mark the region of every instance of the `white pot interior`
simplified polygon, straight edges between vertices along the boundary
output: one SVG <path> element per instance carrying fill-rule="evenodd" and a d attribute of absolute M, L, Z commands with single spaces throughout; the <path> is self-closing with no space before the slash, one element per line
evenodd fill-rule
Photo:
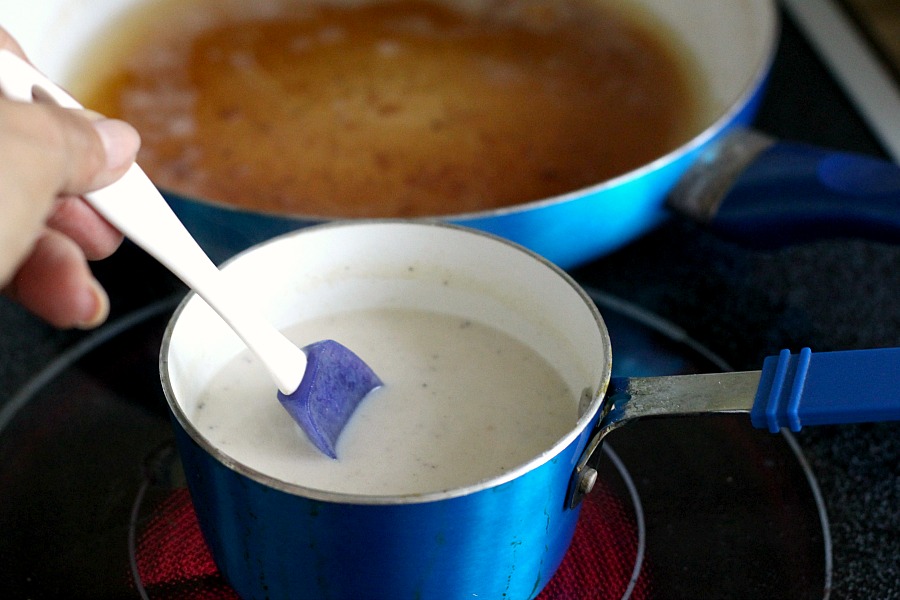
<path fill-rule="evenodd" d="M 610 349 L 606 330 L 593 303 L 568 277 L 545 261 L 495 238 L 437 224 L 367 223 L 318 227 L 282 237 L 244 253 L 227 264 L 223 270 L 233 288 L 262 309 L 268 319 L 281 328 L 319 316 L 376 307 L 419 309 L 463 317 L 491 325 L 528 345 L 552 365 L 576 394 L 589 390 L 582 401 L 578 423 L 564 438 L 522 469 L 505 474 L 504 480 L 544 462 L 569 444 L 595 415 L 610 374 Z M 194 429 L 189 422 L 199 396 L 225 364 L 245 348 L 238 338 L 198 296 L 192 296 L 172 323 L 163 348 L 165 365 L 163 377 L 178 405 L 176 413 L 188 430 Z M 204 443 L 196 429 L 190 433 Z"/>

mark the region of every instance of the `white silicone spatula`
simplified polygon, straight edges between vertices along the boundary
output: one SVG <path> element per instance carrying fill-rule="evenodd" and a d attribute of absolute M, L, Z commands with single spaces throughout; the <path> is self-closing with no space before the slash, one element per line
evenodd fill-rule
<path fill-rule="evenodd" d="M 234 290 L 228 289 L 220 272 L 196 242 L 143 171 L 135 163 L 122 178 L 108 187 L 87 194 L 85 198 L 98 212 L 125 235 L 164 265 L 207 302 L 240 337 L 265 365 L 278 387 L 278 398 L 287 411 L 322 452 L 334 458 L 337 439 L 358 405 L 368 393 L 383 384 L 377 376 L 353 351 L 332 340 L 317 342 L 300 349 L 257 313 L 244 304 Z M 6 50 L 0 50 L 0 92 L 9 99 L 24 102 L 51 101 L 65 108 L 82 109 L 78 102 L 20 57 Z"/>

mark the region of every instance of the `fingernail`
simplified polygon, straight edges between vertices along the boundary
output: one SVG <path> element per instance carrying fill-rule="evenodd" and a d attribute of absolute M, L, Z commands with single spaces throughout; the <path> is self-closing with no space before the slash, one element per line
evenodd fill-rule
<path fill-rule="evenodd" d="M 79 329 L 93 329 L 105 322 L 109 314 L 110 306 L 110 302 L 107 294 L 102 286 L 95 279 L 82 291 L 81 310 L 82 317 L 74 326 Z"/>
<path fill-rule="evenodd" d="M 102 141 L 106 154 L 106 169 L 115 170 L 134 161 L 141 142 L 138 132 L 129 124 L 122 120 L 103 118 L 92 122 L 94 127 Z"/>

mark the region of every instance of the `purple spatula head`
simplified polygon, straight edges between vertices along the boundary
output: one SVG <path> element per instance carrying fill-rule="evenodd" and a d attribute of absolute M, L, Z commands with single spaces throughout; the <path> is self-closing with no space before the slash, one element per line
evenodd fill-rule
<path fill-rule="evenodd" d="M 308 360 L 306 371 L 297 390 L 288 395 L 278 392 L 278 397 L 285 409 L 301 427 L 314 445 L 322 452 L 333 458 L 338 458 L 335 449 L 339 436 L 360 402 L 373 390 L 383 385 L 381 380 L 363 360 L 346 347 L 332 340 L 323 340 L 309 345 L 303 348 Z"/>

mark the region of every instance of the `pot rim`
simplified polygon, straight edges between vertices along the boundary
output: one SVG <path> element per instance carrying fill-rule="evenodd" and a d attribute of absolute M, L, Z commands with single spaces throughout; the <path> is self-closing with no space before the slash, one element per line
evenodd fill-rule
<path fill-rule="evenodd" d="M 552 271 L 576 293 L 585 304 L 594 320 L 604 348 L 603 356 L 595 358 L 602 361 L 600 380 L 592 383 L 589 403 L 583 395 L 580 406 L 582 411 L 574 426 L 551 446 L 530 460 L 499 475 L 460 487 L 430 492 L 392 495 L 369 495 L 323 490 L 286 482 L 256 470 L 234 459 L 209 442 L 197 429 L 185 413 L 177 399 L 168 375 L 169 352 L 174 331 L 181 314 L 197 294 L 191 291 L 182 299 L 170 318 L 163 335 L 159 358 L 160 379 L 169 409 L 180 427 L 206 452 L 227 468 L 268 487 L 293 495 L 326 502 L 365 505 L 396 505 L 426 503 L 466 496 L 496 487 L 514 480 L 546 464 L 570 446 L 596 419 L 600 411 L 611 375 L 612 352 L 607 328 L 595 303 L 570 275 L 548 260 L 519 244 L 486 232 L 448 223 L 436 222 L 426 223 L 403 219 L 369 219 L 325 223 L 280 235 L 247 249 L 223 263 L 222 268 L 253 250 L 293 236 L 303 235 L 324 229 L 368 226 L 373 225 L 394 225 L 453 229 L 488 238 L 521 251 Z M 581 444 L 588 443 L 586 437 Z"/>

